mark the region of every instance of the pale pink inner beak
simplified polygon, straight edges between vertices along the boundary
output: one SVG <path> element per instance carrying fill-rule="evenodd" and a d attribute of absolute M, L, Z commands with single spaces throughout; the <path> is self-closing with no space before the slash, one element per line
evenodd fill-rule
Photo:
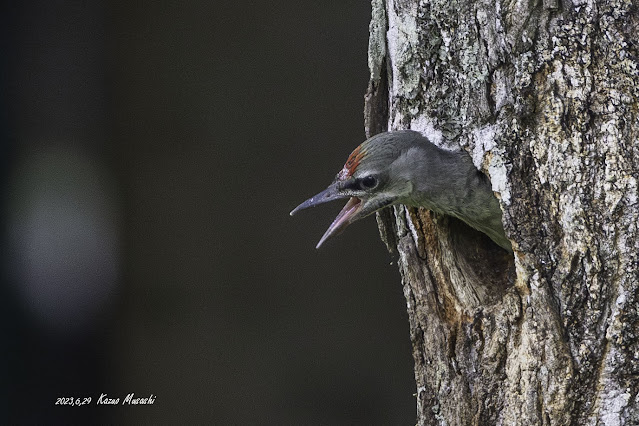
<path fill-rule="evenodd" d="M 352 196 L 329 227 L 316 246 L 318 248 L 330 237 L 339 233 L 347 226 L 351 223 L 351 218 L 358 212 L 361 207 L 361 199 Z"/>

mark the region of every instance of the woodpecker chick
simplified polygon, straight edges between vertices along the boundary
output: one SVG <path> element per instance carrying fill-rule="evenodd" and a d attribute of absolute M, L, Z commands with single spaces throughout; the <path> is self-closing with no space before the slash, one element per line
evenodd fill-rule
<path fill-rule="evenodd" d="M 497 244 L 512 253 L 511 242 L 506 238 L 502 223 L 502 212 L 487 177 L 475 168 L 467 152 L 451 152 L 439 148 L 418 132 L 406 130 L 382 133 L 368 139 L 352 152 L 343 168 L 329 187 L 296 207 L 290 214 L 334 200 L 350 198 L 317 244 L 317 249 L 330 237 L 339 233 L 350 224 L 385 207 L 396 204 L 426 208 L 438 213 L 454 216 L 488 236 Z"/>

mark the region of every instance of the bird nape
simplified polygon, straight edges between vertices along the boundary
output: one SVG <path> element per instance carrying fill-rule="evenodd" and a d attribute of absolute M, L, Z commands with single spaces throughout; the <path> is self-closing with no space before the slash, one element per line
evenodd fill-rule
<path fill-rule="evenodd" d="M 426 137 L 415 131 L 405 130 L 381 133 L 368 139 L 353 151 L 331 185 L 323 191 L 305 201 L 291 211 L 291 215 L 301 210 L 331 201 L 348 198 L 348 201 L 317 244 L 317 249 L 329 238 L 342 232 L 348 225 L 385 207 L 396 204 L 426 208 L 439 213 L 455 217 L 490 237 L 494 242 L 506 250 L 512 252 L 511 242 L 506 238 L 502 222 L 502 212 L 487 177 L 475 168 L 469 155 L 465 151 L 453 152 L 444 150 L 431 143 Z"/>

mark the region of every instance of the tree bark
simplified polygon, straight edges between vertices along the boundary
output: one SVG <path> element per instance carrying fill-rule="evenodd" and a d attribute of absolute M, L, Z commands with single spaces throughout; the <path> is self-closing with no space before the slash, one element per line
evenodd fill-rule
<path fill-rule="evenodd" d="M 381 233 L 390 250 L 397 250 L 409 317 L 415 368 L 418 425 L 639 425 L 639 257 L 637 184 L 639 165 L 639 12 L 637 2 L 618 0 L 585 1 L 533 0 L 521 1 L 373 0 L 369 52 L 371 79 L 366 97 L 365 120 L 368 133 L 408 128 L 420 131 L 445 149 L 464 149 L 472 156 L 476 166 L 490 177 L 495 194 L 500 200 L 506 232 L 513 243 L 514 257 L 493 244 L 488 238 L 456 220 L 421 209 L 397 207 L 377 215 Z"/>

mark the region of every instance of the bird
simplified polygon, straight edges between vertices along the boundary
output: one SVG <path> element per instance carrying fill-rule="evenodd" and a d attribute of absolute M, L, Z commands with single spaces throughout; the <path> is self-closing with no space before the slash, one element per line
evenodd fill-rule
<path fill-rule="evenodd" d="M 349 199 L 315 247 L 320 247 L 329 238 L 340 233 L 350 224 L 389 206 L 399 204 L 414 207 L 422 207 L 437 213 L 456 217 L 475 229 L 487 235 L 494 242 L 505 250 L 512 253 L 512 246 L 504 231 L 502 220 L 502 211 L 487 176 L 478 170 L 466 151 L 450 151 L 440 148 L 419 132 L 411 130 L 401 130 L 380 133 L 366 140 L 352 152 L 332 183 L 324 190 L 303 202 L 290 212 L 291 216 L 302 210 L 339 199 Z"/>

